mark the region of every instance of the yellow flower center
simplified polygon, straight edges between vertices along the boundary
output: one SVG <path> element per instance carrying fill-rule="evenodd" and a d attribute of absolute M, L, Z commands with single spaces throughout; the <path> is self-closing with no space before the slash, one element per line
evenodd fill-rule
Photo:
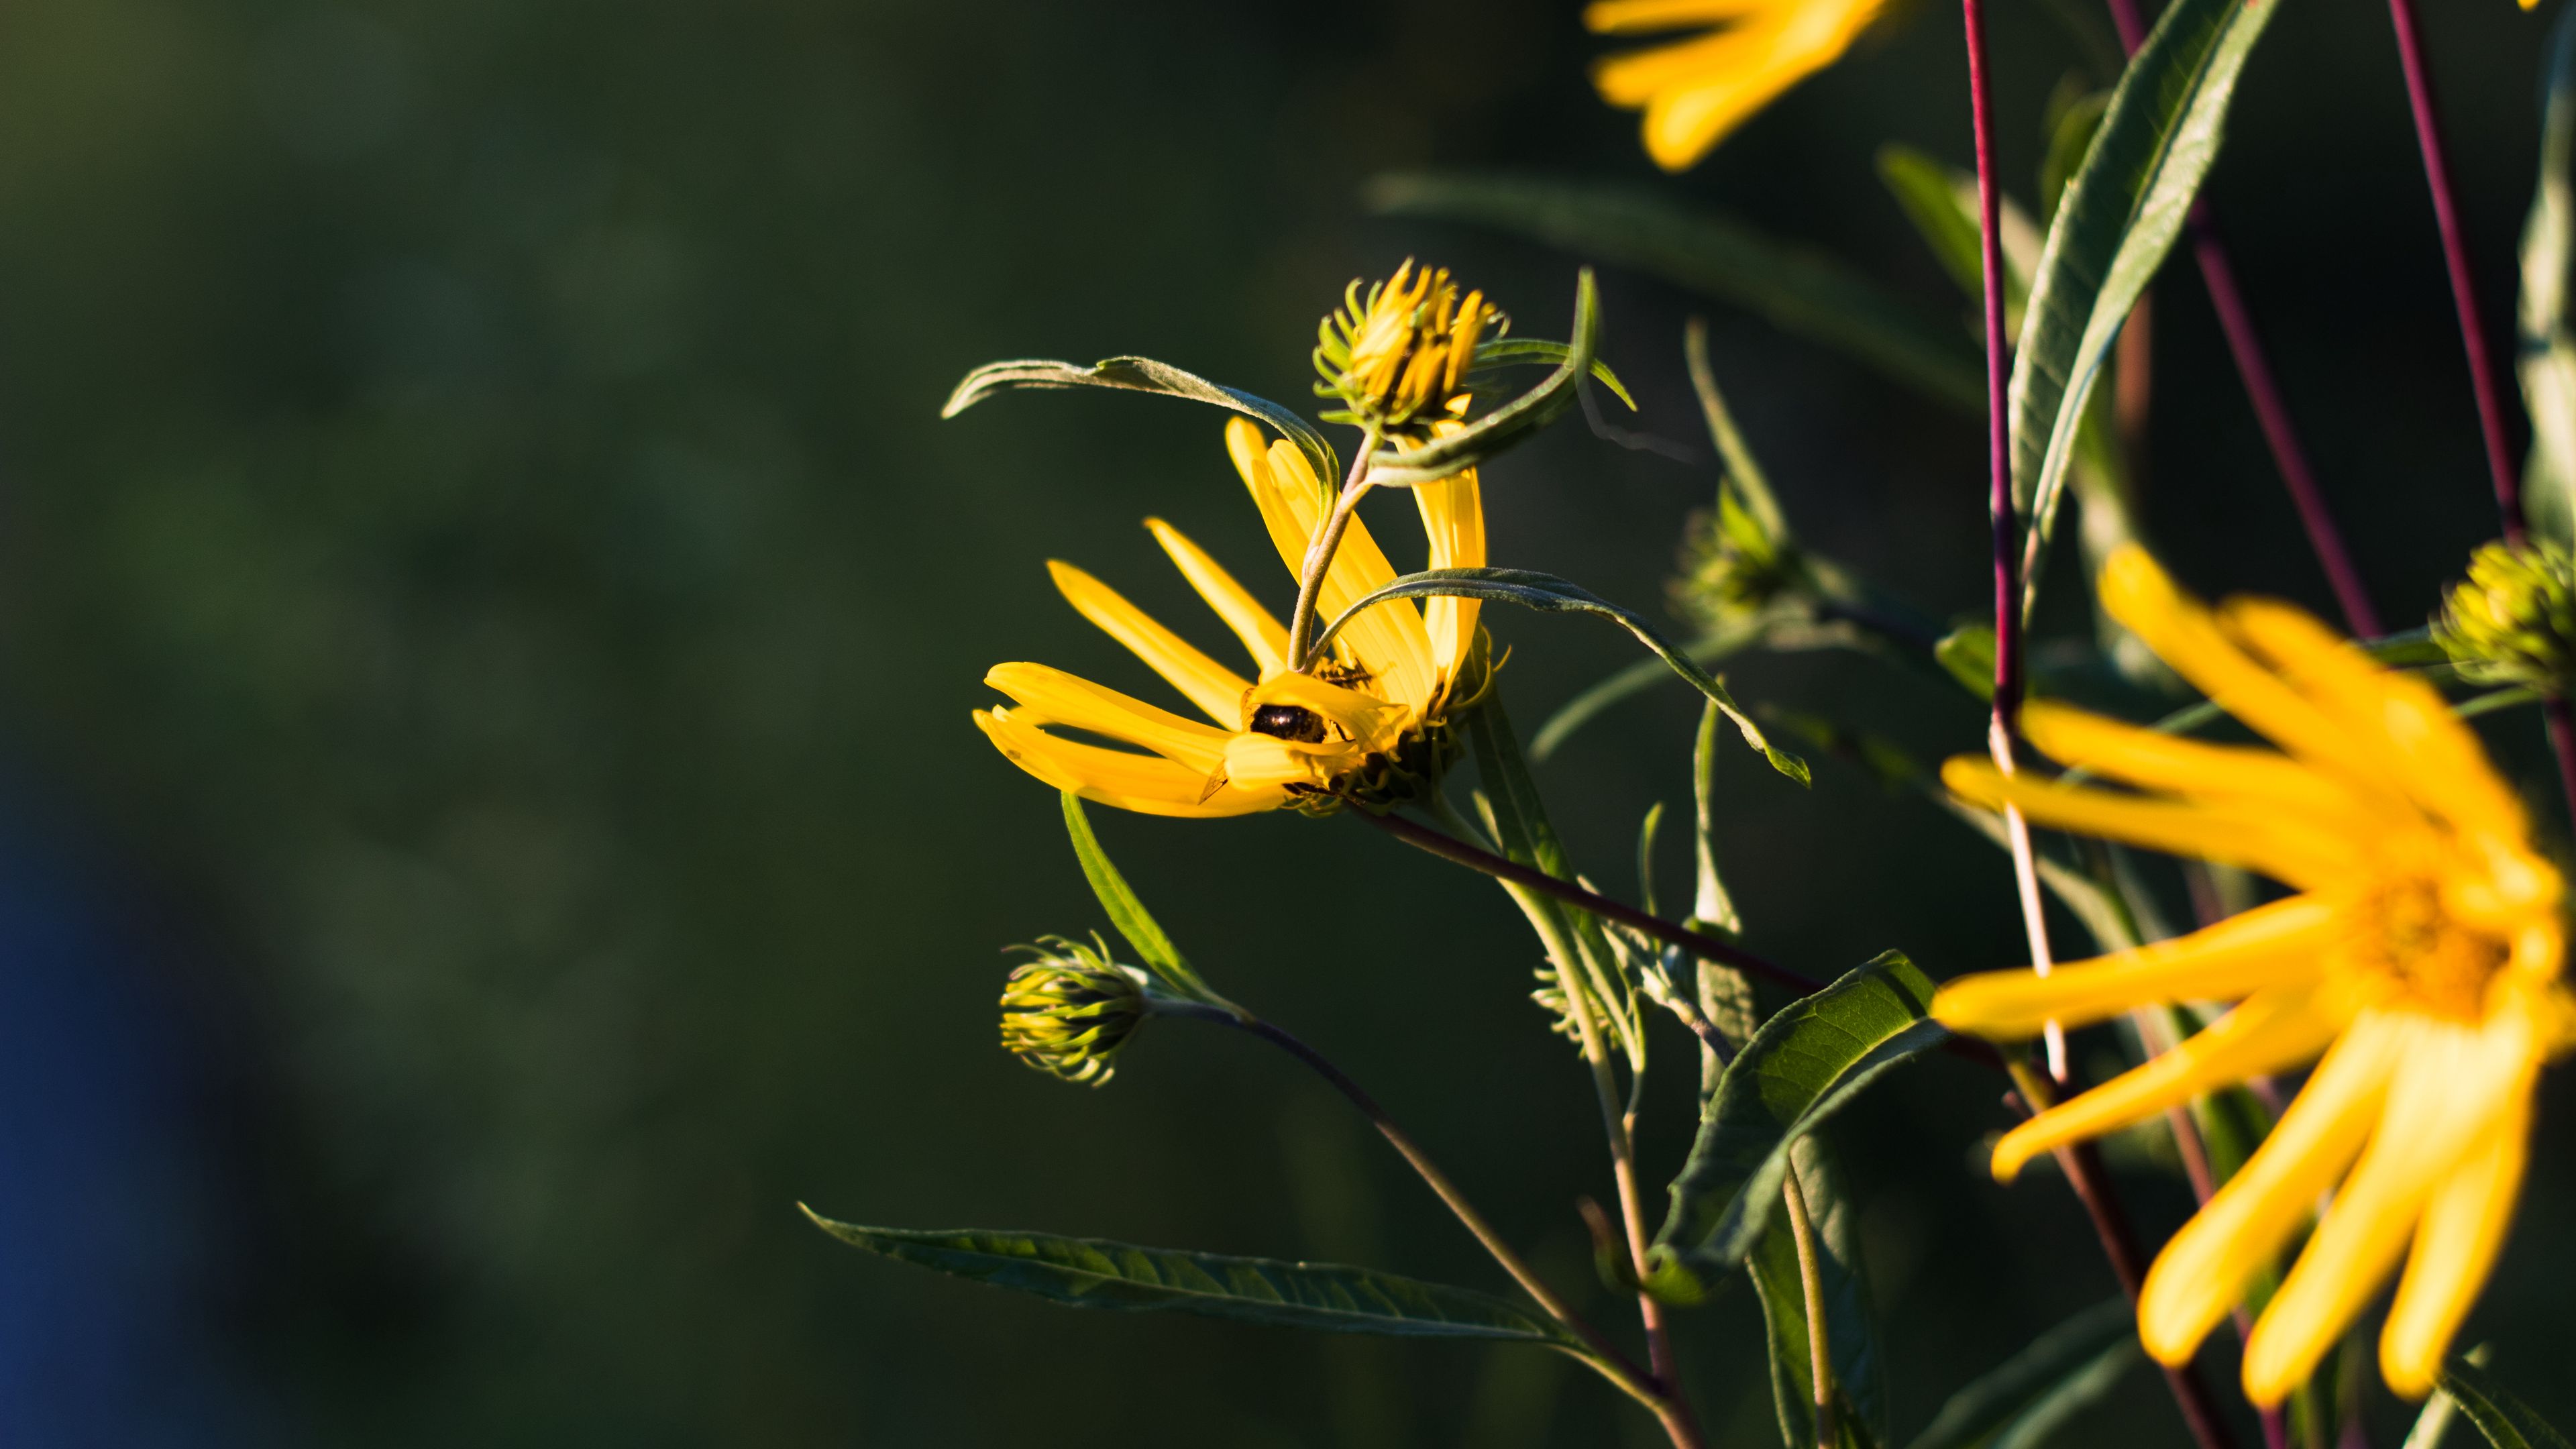
<path fill-rule="evenodd" d="M 2387 1005 L 2473 1023 L 2484 1018 L 2488 984 L 2510 959 L 2511 943 L 2503 937 L 2463 922 L 2445 908 L 2439 883 L 2427 877 L 2408 877 L 2372 888 L 2350 913 L 2355 928 L 2338 952 L 2336 965 L 2365 980 Z"/>

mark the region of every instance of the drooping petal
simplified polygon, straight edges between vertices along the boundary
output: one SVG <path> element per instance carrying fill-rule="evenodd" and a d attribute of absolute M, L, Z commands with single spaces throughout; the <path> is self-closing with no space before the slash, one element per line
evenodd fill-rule
<path fill-rule="evenodd" d="M 2328 1047 L 2343 1023 L 2337 1015 L 2321 1007 L 2308 987 L 2278 987 L 2255 995 L 2203 1031 L 2139 1067 L 2043 1113 L 2006 1134 L 1993 1151 L 1992 1171 L 1998 1181 L 2010 1181 L 2031 1158 L 2082 1139 L 2098 1136 L 2158 1114 L 2218 1088 L 2307 1062 Z"/>
<path fill-rule="evenodd" d="M 1240 726 L 1241 699 L 1252 683 L 1213 660 L 1087 572 L 1062 561 L 1050 560 L 1048 566 L 1058 588 L 1079 613 L 1143 660 L 1220 726 L 1230 730 Z"/>
<path fill-rule="evenodd" d="M 975 722 L 1005 757 L 1048 785 L 1106 805 L 1142 813 L 1187 818 L 1211 818 L 1256 813 L 1278 808 L 1287 797 L 1277 788 L 1249 789 L 1226 786 L 1210 793 L 1207 774 L 1159 756 L 1133 754 L 1060 738 L 1002 711 L 976 711 Z"/>
<path fill-rule="evenodd" d="M 1231 731 L 1212 728 L 1049 666 L 1018 661 L 995 666 L 986 676 L 985 683 L 1025 706 L 1025 722 L 1061 724 L 1136 745 L 1177 761 L 1203 777 L 1216 769 Z"/>
<path fill-rule="evenodd" d="M 2152 1002 L 2241 999 L 2265 987 L 2314 977 L 2316 954 L 2343 929 L 2334 906 L 2316 897 L 2301 895 L 2260 906 L 2183 937 L 2058 968 L 2045 978 L 2027 970 L 1978 973 L 1945 983 L 1934 997 L 1933 1015 L 1953 1030 L 2002 1039 L 2037 1035 L 2050 1020 L 2073 1027 L 2108 1018 Z"/>
<path fill-rule="evenodd" d="M 2367 842 L 2256 807 L 2230 802 L 2179 803 L 2045 781 L 2026 773 L 2006 778 L 1989 760 L 1956 756 L 1943 765 L 1944 785 L 1965 801 L 1997 809 L 2007 803 L 2018 806 L 2033 823 L 2252 869 L 2301 889 L 2313 889 L 2349 879 Z"/>
<path fill-rule="evenodd" d="M 2433 1191 L 2416 1231 L 2413 1248 L 2383 1332 L 2380 1359 L 2384 1378 L 2396 1393 L 2411 1400 L 2429 1393 L 2454 1336 L 2490 1273 L 2510 1223 L 2528 1155 L 2530 1114 L 2528 1102 L 2519 1100 Z"/>
<path fill-rule="evenodd" d="M 2332 1185 L 2361 1151 L 2379 1112 L 2403 1037 L 2384 1017 L 2364 1015 L 2334 1044 L 2272 1132 L 2248 1162 L 2168 1243 L 2149 1272 L 2137 1307 L 2140 1337 L 2149 1354 L 2168 1365 L 2186 1362 L 2208 1332 L 2236 1306 L 2246 1283 L 2304 1221 L 2320 1193 Z"/>
<path fill-rule="evenodd" d="M 1147 518 L 1147 526 L 1184 577 L 1242 643 L 1262 676 L 1286 668 L 1287 631 L 1275 617 L 1226 570 L 1184 534 L 1159 518 Z"/>
<path fill-rule="evenodd" d="M 1712 24 L 1759 11 L 1781 0 L 1595 0 L 1584 9 L 1583 24 L 1595 34 L 1616 34 L 1670 30 Z"/>
<path fill-rule="evenodd" d="M 1487 556 L 1478 472 L 1473 468 L 1447 479 L 1412 487 L 1429 543 L 1428 568 L 1434 569 L 1483 567 Z M 1456 677 L 1457 668 L 1475 641 L 1480 601 L 1448 597 L 1433 597 L 1424 602 L 1423 618 L 1435 673 L 1444 686 Z"/>
<path fill-rule="evenodd" d="M 2533 1058 L 2506 1017 L 2479 1028 L 2415 1017 L 2398 1018 L 2402 1055 L 2368 1146 L 2316 1232 L 2258 1322 L 2246 1345 L 2242 1372 L 2247 1393 L 2258 1405 L 2276 1404 L 2307 1377 L 2394 1269 L 2436 1184 L 2456 1168 L 2468 1147 L 2486 1137 L 2528 1093 Z"/>

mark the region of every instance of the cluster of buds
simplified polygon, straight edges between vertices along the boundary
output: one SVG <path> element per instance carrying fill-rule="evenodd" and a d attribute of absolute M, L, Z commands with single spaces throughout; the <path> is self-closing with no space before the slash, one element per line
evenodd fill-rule
<path fill-rule="evenodd" d="M 1146 973 L 1111 960 L 1103 944 L 1088 945 L 1061 937 L 1048 937 L 1029 949 L 1035 958 L 1010 972 L 1000 999 L 1002 1045 L 1029 1066 L 1069 1082 L 1102 1085 L 1114 1075 L 1114 1058 L 1153 1010 Z"/>
<path fill-rule="evenodd" d="M 1326 420 L 1374 430 L 1392 439 L 1463 415 L 1471 398 L 1466 386 L 1479 342 L 1489 330 L 1499 337 L 1509 319 L 1485 302 L 1481 291 L 1461 295 L 1446 268 L 1419 270 L 1409 258 L 1388 281 L 1371 285 L 1364 297 L 1356 280 L 1348 286 L 1344 306 L 1322 321 L 1313 361 L 1319 376 L 1317 396 L 1341 400 L 1344 410 L 1323 414 Z"/>
<path fill-rule="evenodd" d="M 2472 555 L 2466 580 L 2453 588 L 2432 625 L 2432 637 L 2456 665 L 2462 677 L 2476 682 L 2523 686 L 2551 696 L 2567 693 L 2576 679 L 2576 563 L 2565 548 L 2555 544 L 2491 542 Z"/>

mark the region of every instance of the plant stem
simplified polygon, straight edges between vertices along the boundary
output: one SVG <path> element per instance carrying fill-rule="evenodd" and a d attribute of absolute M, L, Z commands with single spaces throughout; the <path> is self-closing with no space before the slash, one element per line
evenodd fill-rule
<path fill-rule="evenodd" d="M 2236 279 L 2231 259 L 2221 239 L 2210 204 L 2205 198 L 2196 201 L 2188 217 L 2194 253 L 2208 295 L 2263 435 L 2350 631 L 2358 637 L 2373 637 L 2383 632 L 2339 529 L 2328 509 Z M 2124 51 L 2133 56 L 2145 38 L 2145 27 L 2134 0 L 2107 0 Z"/>
<path fill-rule="evenodd" d="M 1783 1181 L 1784 1200 L 1796 1251 L 1804 1296 L 1810 1352 L 1815 1444 L 1818 1449 L 1834 1449 L 1840 1439 L 1835 1421 L 1834 1386 L 1820 1255 L 1794 1160 L 1786 1165 Z"/>
<path fill-rule="evenodd" d="M 1991 92 L 1982 0 L 1961 0 L 1968 58 L 1972 125 L 1978 185 L 1988 416 L 1990 523 L 1996 645 L 1990 745 L 1998 768 L 2008 776 L 2014 773 L 2016 721 L 2023 686 L 2018 531 L 2010 467 L 2007 381 L 2009 364 L 2000 239 L 2000 194 L 1994 155 Z M 2044 978 L 2053 968 L 2029 827 L 2019 808 L 2007 805 L 2004 812 L 2020 904 L 2036 972 Z M 2051 1074 L 2063 1081 L 2067 1070 L 2063 1029 L 2053 1021 L 2046 1025 L 2046 1046 Z"/>
<path fill-rule="evenodd" d="M 2506 540 L 2519 544 L 2526 528 L 2518 478 L 2509 451 L 2502 398 L 2461 227 L 2437 102 L 2426 67 L 2419 20 L 2412 0 L 2389 0 L 2390 14 L 2468 366 L 2480 430 Z"/>
<path fill-rule="evenodd" d="M 2106 1256 L 2125 1294 L 2135 1305 L 2143 1285 L 2146 1264 L 2123 1211 L 2111 1193 L 2094 1146 L 2087 1142 L 2057 1149 L 2053 1155 L 2092 1222 Z M 2233 1449 L 2233 1439 L 2222 1422 L 2207 1389 L 2189 1365 L 2164 1367 L 2164 1376 L 2199 1449 Z M 2019 1091 L 2022 1104 L 2034 1115 L 2055 1103 L 2053 1087 L 2026 1063 L 2007 1053 L 2004 1062 Z"/>
<path fill-rule="evenodd" d="M 1265 1020 L 1195 1003 L 1166 1003 L 1157 1008 L 1162 1013 L 1238 1028 L 1277 1046 L 1321 1076 L 1364 1116 L 1496 1261 L 1549 1315 L 1580 1337 L 1597 1357 L 1597 1367 L 1617 1385 L 1662 1415 L 1667 1388 L 1642 1373 L 1613 1343 L 1542 1280 L 1415 1141 L 1396 1124 L 1375 1098 L 1322 1054 L 1291 1033 Z"/>
<path fill-rule="evenodd" d="M 1290 670 L 1306 670 L 1316 631 L 1316 612 L 1321 586 L 1359 499 L 1370 489 L 1367 480 L 1372 455 L 1380 439 L 1375 424 L 1367 428 L 1343 486 L 1311 540 L 1300 571 L 1300 585 L 1290 626 L 1287 660 Z"/>

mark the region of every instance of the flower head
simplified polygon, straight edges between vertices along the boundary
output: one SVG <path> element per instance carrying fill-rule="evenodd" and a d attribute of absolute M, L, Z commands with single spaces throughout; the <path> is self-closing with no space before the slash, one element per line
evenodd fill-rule
<path fill-rule="evenodd" d="M 1309 673 L 1287 668 L 1288 630 L 1249 590 L 1169 523 L 1146 520 L 1158 543 L 1248 654 L 1254 672 L 1243 674 L 1201 651 L 1086 572 L 1062 562 L 1049 563 L 1057 586 L 1076 610 L 1138 656 L 1206 717 L 1204 723 L 1039 663 L 1001 663 L 985 679 L 1016 705 L 977 712 L 974 720 L 1005 755 L 1037 778 L 1091 800 L 1144 813 L 1199 817 L 1249 814 L 1291 805 L 1328 809 L 1347 796 L 1391 797 L 1440 767 L 1449 713 L 1479 693 L 1484 675 L 1475 601 L 1449 598 L 1381 602 L 1346 626 Z M 1297 448 L 1237 419 L 1226 429 L 1227 448 L 1293 581 L 1332 498 Z M 1411 489 L 1429 539 L 1429 568 L 1483 566 L 1485 546 L 1478 477 L 1473 470 Z M 1333 617 L 1398 576 L 1363 522 L 1354 517 L 1321 583 L 1320 609 Z M 1131 748 L 1117 750 L 1067 737 L 1060 729 L 1081 730 Z"/>
<path fill-rule="evenodd" d="M 1001 994 L 1000 1044 L 1031 1067 L 1070 1082 L 1104 1085 L 1114 1073 L 1114 1058 L 1150 1013 L 1147 978 L 1141 971 L 1115 963 L 1098 942 L 1088 945 L 1060 937 L 1048 937 L 1029 949 L 1037 958 L 1012 970 Z"/>
<path fill-rule="evenodd" d="M 2303 1381 L 2393 1271 L 2404 1270 L 2380 1345 L 2383 1376 L 2401 1395 L 2422 1396 L 2497 1256 L 2522 1176 L 2537 1069 L 2570 1042 L 2576 1011 L 2562 977 L 2561 877 L 2533 848 L 2523 810 L 2470 733 L 2422 680 L 2381 668 L 2304 612 L 2274 601 L 2235 598 L 2212 611 L 2185 597 L 2141 550 L 2113 555 L 2100 578 L 2103 605 L 2172 667 L 2279 749 L 2188 741 L 2050 704 L 2029 705 L 2022 723 L 2033 746 L 2059 761 L 2136 788 L 2133 793 L 2003 774 L 1982 759 L 1952 759 L 1943 778 L 1972 803 L 2019 806 L 2034 822 L 2246 868 L 2282 881 L 2294 893 L 2193 934 L 2055 971 L 1974 974 L 1943 987 L 1932 1011 L 1952 1028 L 1998 1038 L 2030 1036 L 2051 1020 L 2077 1027 L 2153 1002 L 2235 1001 L 2234 1009 L 2172 1051 L 2013 1130 L 1996 1147 L 1994 1172 L 2007 1179 L 2034 1155 L 2153 1116 L 2224 1085 L 2318 1061 L 2313 1074 L 2260 1149 L 2161 1252 L 2137 1310 L 2143 1344 L 2164 1363 L 2181 1364 L 2333 1191 L 2333 1202 L 2249 1337 L 2242 1372 L 2250 1399 L 2273 1405 Z"/>
<path fill-rule="evenodd" d="M 1707 25 L 1723 27 L 1666 44 L 1607 57 L 1595 66 L 1594 80 L 1604 100 L 1617 107 L 1644 110 L 1644 140 L 1650 156 L 1667 171 L 1683 171 L 1701 159 L 1735 128 L 1802 79 L 1836 61 L 1883 9 L 1885 0 L 1596 0 L 1585 9 L 1584 24 L 1595 33 L 1622 34 L 1670 31 Z"/>
<path fill-rule="evenodd" d="M 1364 297 L 1356 279 L 1347 288 L 1344 306 L 1322 321 L 1313 360 L 1320 379 L 1317 395 L 1341 399 L 1347 411 L 1326 415 L 1326 420 L 1379 429 L 1386 437 L 1463 414 L 1470 400 L 1464 385 L 1479 342 L 1489 328 L 1499 334 L 1509 322 L 1476 291 L 1462 296 L 1446 269 L 1417 268 L 1410 258 L 1387 281 L 1371 285 Z"/>
<path fill-rule="evenodd" d="M 2433 625 L 2433 638 L 2457 665 L 2463 677 L 2482 682 L 2521 685 L 2549 694 L 2564 694 L 2576 676 L 2576 563 L 2564 548 L 2553 544 L 2492 542 L 2478 549 L 2469 563 L 2467 580 L 2453 588 Z"/>

